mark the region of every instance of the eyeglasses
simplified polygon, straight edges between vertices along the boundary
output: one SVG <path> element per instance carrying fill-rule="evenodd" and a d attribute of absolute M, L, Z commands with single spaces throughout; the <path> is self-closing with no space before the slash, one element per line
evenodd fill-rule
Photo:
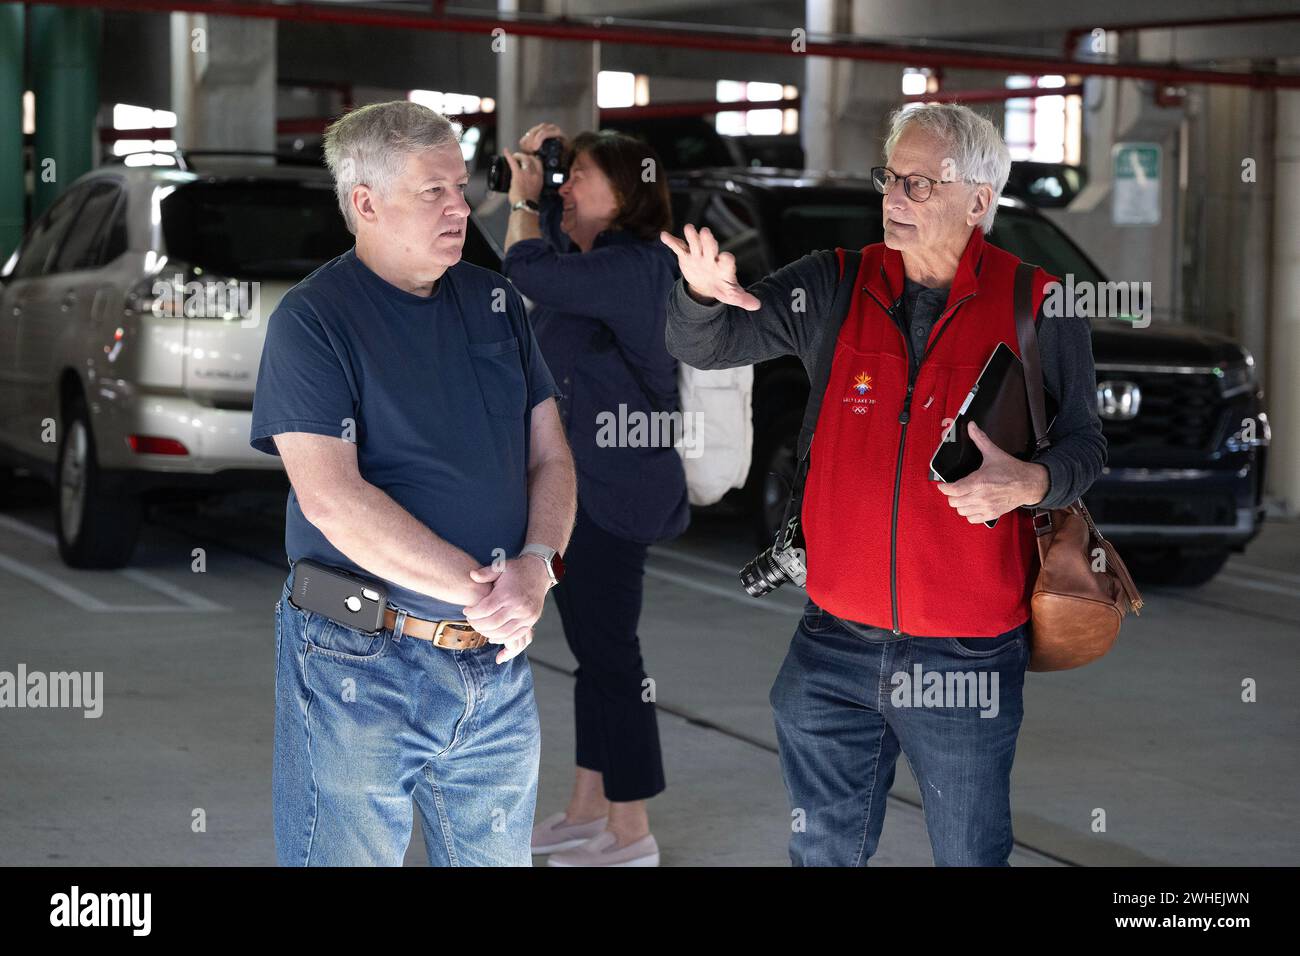
<path fill-rule="evenodd" d="M 877 191 L 887 195 L 899 179 L 903 180 L 905 194 L 910 199 L 919 203 L 924 202 L 930 198 L 933 186 L 948 184 L 948 182 L 932 179 L 921 174 L 911 174 L 901 177 L 885 166 L 878 166 L 871 169 L 871 177 Z"/>

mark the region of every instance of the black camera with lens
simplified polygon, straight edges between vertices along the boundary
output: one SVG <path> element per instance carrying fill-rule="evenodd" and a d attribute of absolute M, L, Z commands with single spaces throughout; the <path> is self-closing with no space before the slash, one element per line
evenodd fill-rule
<path fill-rule="evenodd" d="M 806 549 L 801 523 L 801 509 L 804 469 L 800 467 L 781 522 L 777 529 L 773 544 L 743 567 L 739 573 L 742 585 L 751 596 L 762 597 L 788 582 L 804 588 L 807 572 Z"/>
<path fill-rule="evenodd" d="M 564 142 L 558 136 L 543 140 L 540 147 L 534 154 L 541 159 L 543 176 L 542 187 L 543 194 L 558 190 L 567 179 L 568 167 Z M 487 181 L 488 189 L 493 192 L 508 193 L 512 179 L 512 170 L 504 156 L 494 155 L 488 170 Z"/>

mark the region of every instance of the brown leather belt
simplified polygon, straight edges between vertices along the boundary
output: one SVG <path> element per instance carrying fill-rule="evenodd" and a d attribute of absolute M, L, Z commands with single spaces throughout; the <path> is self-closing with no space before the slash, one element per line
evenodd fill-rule
<path fill-rule="evenodd" d="M 447 649 L 462 650 L 479 648 L 488 642 L 486 636 L 476 631 L 465 620 L 440 620 L 436 621 L 417 618 L 408 615 L 404 622 L 402 634 L 424 640 L 429 640 L 436 646 Z M 397 612 L 390 607 L 385 609 L 384 624 L 387 629 L 394 630 L 397 622 Z"/>

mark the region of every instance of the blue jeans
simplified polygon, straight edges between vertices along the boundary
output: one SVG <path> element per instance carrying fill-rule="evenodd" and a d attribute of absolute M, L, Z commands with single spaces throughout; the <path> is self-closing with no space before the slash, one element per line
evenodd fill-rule
<path fill-rule="evenodd" d="M 276 606 L 276 708 L 273 777 L 274 834 L 279 865 L 401 865 L 412 833 L 412 799 L 419 805 L 429 865 L 531 865 L 530 838 L 533 826 L 540 751 L 540 732 L 531 669 L 524 653 L 499 666 L 493 660 L 501 645 L 454 652 L 402 634 L 406 613 L 400 612 L 395 628 L 370 635 L 292 606 L 288 581 Z"/>
<path fill-rule="evenodd" d="M 1006 866 L 1013 844 L 1010 805 L 1010 775 L 1021 718 L 1023 679 L 1028 657 L 1029 622 L 997 637 L 950 638 L 895 635 L 890 630 L 847 624 L 809 600 L 771 692 L 783 776 L 793 809 L 790 854 L 793 865 L 863 866 L 876 850 L 899 752 L 906 756 L 921 793 L 925 821 L 936 865 Z"/>

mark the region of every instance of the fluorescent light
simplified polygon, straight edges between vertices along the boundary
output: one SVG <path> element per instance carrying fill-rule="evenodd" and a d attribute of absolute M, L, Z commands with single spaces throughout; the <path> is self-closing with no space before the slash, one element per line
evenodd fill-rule
<path fill-rule="evenodd" d="M 630 72 L 602 71 L 597 74 L 597 108 L 621 108 L 636 105 L 636 75 Z"/>
<path fill-rule="evenodd" d="M 720 102 L 737 102 L 745 99 L 745 84 L 740 82 L 728 80 L 719 80 L 716 84 L 716 99 Z"/>

